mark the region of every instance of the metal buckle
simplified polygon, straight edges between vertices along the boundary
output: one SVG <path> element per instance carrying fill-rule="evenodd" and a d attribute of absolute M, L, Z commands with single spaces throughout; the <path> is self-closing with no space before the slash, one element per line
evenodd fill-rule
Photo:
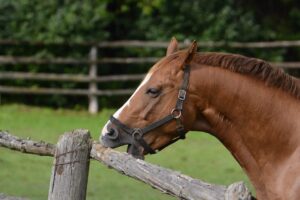
<path fill-rule="evenodd" d="M 174 119 L 179 119 L 180 118 L 182 113 L 180 112 L 182 111 L 175 108 L 173 110 L 172 108 L 171 115 L 172 115 Z"/>
<path fill-rule="evenodd" d="M 142 138 L 142 132 L 140 128 L 135 128 L 137 129 L 134 129 L 132 133 L 132 137 L 136 140 L 138 140 Z"/>
<path fill-rule="evenodd" d="M 186 90 L 180 89 L 178 95 L 178 99 L 183 100 L 181 101 L 185 100 L 186 96 Z"/>

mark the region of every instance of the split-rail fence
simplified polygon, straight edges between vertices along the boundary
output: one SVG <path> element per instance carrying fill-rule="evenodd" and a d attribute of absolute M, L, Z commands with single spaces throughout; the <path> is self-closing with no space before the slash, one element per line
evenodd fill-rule
<path fill-rule="evenodd" d="M 68 58 L 59 57 L 50 59 L 33 57 L 0 55 L 0 65 L 28 64 L 47 65 L 51 64 L 64 65 L 83 65 L 89 67 L 89 73 L 76 75 L 68 74 L 42 73 L 23 72 L 3 71 L 0 72 L 0 80 L 27 80 L 50 81 L 54 81 L 58 82 L 63 81 L 88 83 L 88 89 L 73 89 L 51 88 L 20 87 L 5 85 L 0 85 L 0 93 L 17 94 L 61 95 L 87 96 L 89 100 L 89 113 L 97 113 L 99 108 L 98 101 L 98 96 L 129 95 L 135 90 L 131 88 L 124 89 L 106 90 L 101 90 L 97 88 L 97 83 L 116 81 L 134 81 L 141 80 L 144 76 L 144 74 L 130 74 L 116 75 L 98 76 L 101 72 L 101 64 L 139 64 L 144 63 L 153 64 L 160 58 L 154 57 L 141 57 L 107 58 L 99 56 L 99 49 L 110 48 L 127 48 L 131 47 L 140 48 L 148 48 L 157 49 L 166 48 L 169 42 L 149 41 L 122 41 L 100 42 L 65 43 L 54 43 L 36 42 L 24 41 L 0 40 L 0 47 L 3 45 L 10 45 L 14 46 L 27 45 L 39 47 L 43 47 L 48 45 L 67 46 L 78 46 L 90 48 L 89 55 L 86 59 Z M 250 42 L 246 43 L 236 42 L 200 42 L 199 43 L 200 48 L 203 47 L 213 48 L 220 47 L 226 47 L 243 49 L 246 48 L 277 48 L 300 47 L 300 41 L 284 41 L 262 42 Z M 289 62 L 271 63 L 275 66 L 283 68 L 300 68 L 300 62 L 294 61 L 296 62 Z M 180 47 L 185 47 L 189 45 L 190 41 L 182 42 Z"/>
<path fill-rule="evenodd" d="M 122 174 L 138 180 L 151 186 L 165 193 L 180 199 L 193 200 L 249 200 L 254 199 L 245 185 L 241 182 L 234 183 L 228 186 L 218 185 L 204 182 L 200 180 L 189 177 L 178 172 L 155 165 L 133 157 L 126 153 L 120 152 L 104 147 L 100 144 L 92 140 L 88 130 L 79 129 L 64 134 L 60 138 L 57 144 L 55 145 L 41 141 L 35 141 L 28 139 L 24 139 L 11 135 L 9 132 L 0 130 L 0 147 L 6 148 L 24 153 L 54 157 L 48 195 L 48 200 L 82 200 L 86 199 L 86 194 L 89 170 L 89 160 L 93 159 L 100 162 Z"/>

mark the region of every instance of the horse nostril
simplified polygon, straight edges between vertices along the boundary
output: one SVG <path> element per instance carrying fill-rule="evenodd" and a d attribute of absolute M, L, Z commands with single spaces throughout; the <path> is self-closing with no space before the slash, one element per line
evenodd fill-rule
<path fill-rule="evenodd" d="M 110 137 L 111 136 L 114 134 L 115 130 L 114 129 L 110 129 L 111 130 L 107 133 Z"/>
<path fill-rule="evenodd" d="M 111 128 L 107 134 L 107 137 L 111 139 L 117 139 L 117 138 L 119 134 L 117 130 L 112 128 Z"/>

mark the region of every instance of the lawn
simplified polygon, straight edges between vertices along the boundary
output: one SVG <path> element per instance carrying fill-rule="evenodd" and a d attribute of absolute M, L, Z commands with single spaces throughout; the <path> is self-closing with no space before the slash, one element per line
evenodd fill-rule
<path fill-rule="evenodd" d="M 179 141 L 158 154 L 145 157 L 147 161 L 153 163 L 172 169 L 176 170 L 193 177 L 209 182 L 217 184 L 229 184 L 233 182 L 243 180 L 250 187 L 249 181 L 240 167 L 227 150 L 216 139 L 205 133 L 191 132 L 187 136 L 186 140 Z M 6 105 L 0 107 L 0 129 L 4 130 L 8 130 L 13 134 L 25 138 L 29 137 L 34 140 L 42 140 L 53 143 L 56 143 L 60 135 L 67 131 L 79 128 L 84 128 L 90 130 L 92 137 L 97 141 L 101 128 L 105 123 L 113 110 L 104 110 L 97 115 L 91 115 L 84 111 L 56 110 L 45 108 L 30 107 L 21 105 Z M 26 197 L 30 199 L 47 199 L 49 181 L 51 172 L 52 158 L 24 154 L 5 149 L 0 147 L 0 192 L 9 195 Z M 152 200 L 172 199 L 172 198 L 144 184 L 116 172 L 93 160 L 90 167 L 87 197 L 88 200 L 101 199 L 112 200 L 127 199 Z"/>

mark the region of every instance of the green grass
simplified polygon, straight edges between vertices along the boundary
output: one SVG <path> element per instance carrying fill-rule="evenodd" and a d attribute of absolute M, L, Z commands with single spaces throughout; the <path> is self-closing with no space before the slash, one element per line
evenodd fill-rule
<path fill-rule="evenodd" d="M 187 135 L 187 139 L 176 143 L 157 154 L 145 157 L 147 161 L 168 168 L 176 170 L 193 177 L 216 184 L 229 184 L 233 182 L 243 180 L 250 186 L 249 182 L 242 170 L 227 150 L 214 138 L 207 134 L 196 132 L 192 132 Z M 34 140 L 42 140 L 53 143 L 56 143 L 60 135 L 67 131 L 79 128 L 89 129 L 93 138 L 97 140 L 102 126 L 104 125 L 113 110 L 105 110 L 97 115 L 90 115 L 84 111 L 56 110 L 23 106 L 19 105 L 8 105 L 4 106 L 0 106 L 0 129 L 4 130 L 8 130 L 13 134 L 25 138 L 29 137 Z M 27 197 L 31 199 L 45 199 L 47 198 L 52 162 L 52 158 L 24 154 L 8 150 L 4 148 L 0 148 L 0 192 L 10 195 Z M 115 199 L 145 199 L 149 200 L 172 199 L 172 198 L 144 184 L 116 172 L 93 160 L 90 167 L 87 198 L 91 200 L 102 199 L 110 200 Z"/>

